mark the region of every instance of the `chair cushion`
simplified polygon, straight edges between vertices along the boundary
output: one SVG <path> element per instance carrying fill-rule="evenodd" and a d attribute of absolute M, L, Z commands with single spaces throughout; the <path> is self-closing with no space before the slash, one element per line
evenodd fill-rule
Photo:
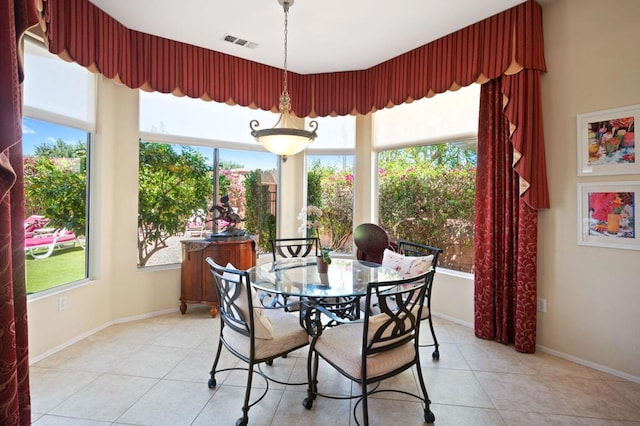
<path fill-rule="evenodd" d="M 265 311 L 257 293 L 253 288 L 251 288 L 252 302 L 253 307 L 254 323 L 255 328 L 254 335 L 257 339 L 273 339 L 273 326 L 268 316 L 265 315 Z M 236 303 L 246 321 L 248 322 L 249 316 L 249 310 L 246 290 L 246 286 L 243 284 L 238 298 Z M 222 277 L 234 281 L 237 279 L 237 275 L 225 272 Z M 229 262 L 226 267 L 230 269 L 237 269 Z"/>
<path fill-rule="evenodd" d="M 367 337 L 369 343 L 374 337 L 379 328 L 383 326 L 387 322 L 390 317 L 384 313 L 380 313 L 369 317 L 369 324 Z M 394 330 L 394 323 L 390 323 L 383 331 L 381 336 L 378 338 L 386 338 L 391 337 Z M 372 345 L 372 347 L 379 347 L 394 343 L 399 339 L 392 339 L 384 343 L 380 342 L 376 344 Z M 420 306 L 415 305 L 411 310 L 416 319 L 418 316 Z M 404 328 L 412 328 L 411 320 L 407 317 L 404 322 Z"/>
<path fill-rule="evenodd" d="M 406 256 L 392 251 L 388 249 L 386 249 L 383 254 L 382 265 L 394 269 L 400 273 L 406 278 L 419 275 L 427 272 L 431 268 L 434 256 L 432 255 L 416 257 L 412 256 Z"/>
<path fill-rule="evenodd" d="M 300 325 L 298 315 L 293 313 L 288 313 L 281 309 L 264 309 L 265 315 L 273 326 L 272 339 L 255 339 L 255 359 L 266 359 L 273 358 L 297 348 L 305 346 L 308 342 L 308 337 L 307 333 Z M 250 339 L 246 336 L 239 333 L 227 326 L 224 330 L 224 337 L 226 342 L 232 347 L 248 359 L 250 350 Z"/>
<path fill-rule="evenodd" d="M 352 378 L 358 380 L 362 380 L 361 361 L 361 345 L 363 329 L 363 323 L 346 324 L 326 329 L 316 342 L 315 350 L 325 359 L 339 368 Z M 415 346 L 411 341 L 397 348 L 379 353 L 374 356 L 368 356 L 366 360 L 367 375 L 369 379 L 386 374 L 402 366 L 411 364 L 415 357 Z"/>

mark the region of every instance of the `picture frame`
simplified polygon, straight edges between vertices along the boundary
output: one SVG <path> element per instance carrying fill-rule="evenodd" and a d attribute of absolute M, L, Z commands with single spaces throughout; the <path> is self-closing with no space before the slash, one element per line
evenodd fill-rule
<path fill-rule="evenodd" d="M 640 181 L 631 181 L 627 182 L 612 182 L 578 183 L 577 193 L 578 197 L 578 245 L 625 249 L 640 250 L 639 220 L 640 216 Z"/>
<path fill-rule="evenodd" d="M 640 118 L 640 105 L 632 105 L 632 106 L 610 109 L 577 115 L 577 134 L 578 176 L 618 175 L 623 174 L 640 174 L 640 162 L 636 159 L 635 138 L 635 126 Z"/>

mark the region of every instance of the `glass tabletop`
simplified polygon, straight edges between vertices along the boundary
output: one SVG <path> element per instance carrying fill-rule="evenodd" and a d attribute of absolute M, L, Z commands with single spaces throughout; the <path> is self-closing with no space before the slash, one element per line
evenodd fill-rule
<path fill-rule="evenodd" d="M 402 275 L 393 269 L 373 263 L 350 259 L 333 258 L 327 273 L 318 273 L 316 257 L 304 257 L 283 259 L 253 267 L 248 270 L 252 284 L 255 288 L 269 292 L 292 296 L 298 296 L 312 298 L 362 296 L 366 294 L 367 284 L 371 282 L 381 282 L 401 279 Z"/>

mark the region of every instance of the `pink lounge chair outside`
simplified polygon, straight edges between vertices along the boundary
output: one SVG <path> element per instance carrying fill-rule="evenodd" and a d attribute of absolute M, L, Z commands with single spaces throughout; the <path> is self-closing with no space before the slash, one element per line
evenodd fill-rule
<path fill-rule="evenodd" d="M 74 247 L 77 244 L 84 246 L 78 239 L 73 232 L 63 229 L 62 230 L 58 229 L 52 233 L 46 234 L 38 234 L 25 238 L 25 252 L 35 259 L 43 259 L 48 257 L 53 253 L 55 249 Z"/>
<path fill-rule="evenodd" d="M 25 233 L 25 238 L 29 238 L 35 236 L 38 230 L 45 228 L 49 222 L 49 219 L 44 216 L 38 215 L 32 215 L 25 219 L 24 223 Z"/>

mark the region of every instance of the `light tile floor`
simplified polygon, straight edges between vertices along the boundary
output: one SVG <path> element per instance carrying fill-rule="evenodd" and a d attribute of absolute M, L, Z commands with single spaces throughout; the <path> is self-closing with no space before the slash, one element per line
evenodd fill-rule
<path fill-rule="evenodd" d="M 190 309 L 185 316 L 177 313 L 111 326 L 33 365 L 30 370 L 33 425 L 39 426 L 132 425 L 169 426 L 233 425 L 240 416 L 246 374 L 238 370 L 217 375 L 218 388 L 209 390 L 207 382 L 217 343 L 219 320 L 210 318 L 208 309 Z M 471 329 L 436 318 L 436 332 L 441 343 L 439 362 L 431 359 L 432 348 L 421 348 L 421 364 L 437 425 L 588 425 L 593 426 L 640 425 L 640 385 L 543 353 L 527 354 L 517 353 L 512 347 L 475 338 Z M 271 384 L 265 397 L 249 411 L 249 425 L 356 425 L 352 413 L 354 400 L 318 398 L 310 411 L 302 407 L 306 386 Z M 396 393 L 381 393 L 370 399 L 370 425 L 423 425 L 423 408 L 420 402 Z M 304 381 L 306 376 L 306 350 L 299 350 L 285 359 L 277 359 L 272 367 L 262 367 L 270 375 L 292 383 Z M 358 388 L 324 364 L 320 371 L 319 392 L 340 395 L 358 394 Z M 384 383 L 381 387 L 416 391 L 415 371 L 409 371 Z M 236 366 L 236 359 L 223 349 L 223 363 L 226 368 Z M 263 392 L 264 384 L 259 378 L 254 381 L 256 399 Z M 423 328 L 422 338 L 428 341 L 428 328 Z"/>

